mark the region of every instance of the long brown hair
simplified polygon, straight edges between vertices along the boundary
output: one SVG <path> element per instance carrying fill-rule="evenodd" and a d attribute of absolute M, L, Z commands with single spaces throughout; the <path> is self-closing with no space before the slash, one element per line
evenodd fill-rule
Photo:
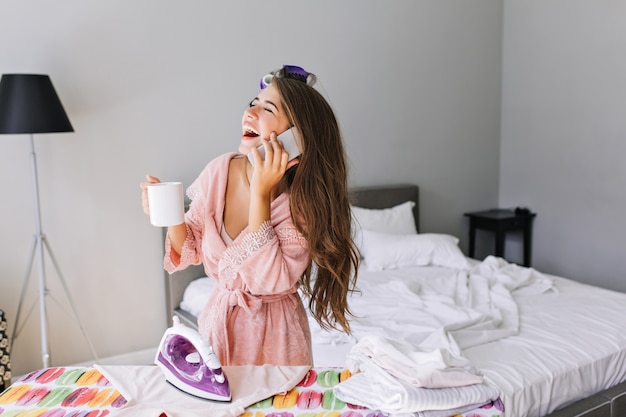
<path fill-rule="evenodd" d="M 347 177 L 346 157 L 337 120 L 329 104 L 319 92 L 306 83 L 292 78 L 281 77 L 280 70 L 272 81 L 279 91 L 283 106 L 291 122 L 300 133 L 303 151 L 298 164 L 291 168 L 285 176 L 290 195 L 291 214 L 295 225 L 307 240 L 312 263 L 308 267 L 300 280 L 304 293 L 308 298 L 310 311 L 322 328 L 342 328 L 346 333 L 350 334 L 348 295 L 355 287 L 360 256 L 351 234 L 351 215 Z"/>

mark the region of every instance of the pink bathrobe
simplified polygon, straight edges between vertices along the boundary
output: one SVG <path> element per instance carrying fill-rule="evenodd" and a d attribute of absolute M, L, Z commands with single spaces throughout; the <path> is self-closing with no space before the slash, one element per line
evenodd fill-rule
<path fill-rule="evenodd" d="M 281 194 L 271 203 L 271 220 L 264 223 L 257 232 L 251 232 L 246 228 L 228 245 L 219 234 L 222 230 L 228 169 L 231 159 L 243 156 L 233 153 L 224 155 L 211 161 L 186 192 L 192 201 L 185 218 L 187 237 L 182 250 L 180 264 L 174 265 L 171 259 L 171 242 L 167 238 L 164 265 L 168 272 L 185 269 L 188 265 L 203 263 L 207 275 L 216 279 L 217 283 L 198 321 L 200 333 L 208 338 L 223 365 L 265 364 L 286 365 L 312 365 L 311 336 L 306 313 L 297 291 L 298 281 L 309 261 L 307 243 L 291 222 L 288 193 Z"/>

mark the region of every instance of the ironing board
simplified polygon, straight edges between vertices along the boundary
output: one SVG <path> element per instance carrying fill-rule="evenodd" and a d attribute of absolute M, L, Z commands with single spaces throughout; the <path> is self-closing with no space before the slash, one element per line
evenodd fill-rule
<path fill-rule="evenodd" d="M 20 378 L 0 395 L 0 416 L 5 417 L 37 416 L 42 417 L 115 417 L 116 411 L 122 409 L 126 404 L 126 400 L 97 369 L 89 367 L 53 367 L 35 371 Z M 332 386 L 351 376 L 348 370 L 337 368 L 313 368 L 303 380 L 288 393 L 274 396 L 250 406 L 241 417 L 337 417 L 341 416 L 360 417 L 384 417 L 383 413 L 363 409 L 343 402 L 332 395 Z M 490 403 L 479 408 L 454 417 L 499 417 L 503 414 Z"/>

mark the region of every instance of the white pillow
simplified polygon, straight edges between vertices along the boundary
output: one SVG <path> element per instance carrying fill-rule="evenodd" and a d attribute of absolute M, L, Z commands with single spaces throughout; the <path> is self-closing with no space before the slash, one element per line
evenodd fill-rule
<path fill-rule="evenodd" d="M 362 240 L 361 251 L 366 269 L 374 271 L 389 269 L 396 269 L 413 266 L 426 266 L 430 265 L 461 269 L 469 269 L 469 263 L 467 259 L 458 247 L 459 238 L 444 234 L 430 234 L 398 235 L 362 230 Z"/>
<path fill-rule="evenodd" d="M 392 234 L 417 234 L 413 212 L 413 208 L 416 202 L 408 201 L 390 208 L 380 209 L 369 209 L 355 206 L 351 206 L 354 224 L 356 233 L 360 229 Z"/>
<path fill-rule="evenodd" d="M 183 299 L 180 304 L 181 309 L 190 313 L 195 317 L 199 317 L 203 310 L 206 304 L 215 284 L 215 279 L 207 277 L 202 277 L 194 280 L 187 286 L 184 292 Z"/>

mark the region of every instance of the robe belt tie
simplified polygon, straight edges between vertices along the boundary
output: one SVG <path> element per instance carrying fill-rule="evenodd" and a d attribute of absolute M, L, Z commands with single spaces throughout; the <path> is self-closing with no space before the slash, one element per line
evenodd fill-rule
<path fill-rule="evenodd" d="M 232 307 L 237 306 L 243 308 L 247 313 L 252 314 L 258 312 L 263 303 L 271 303 L 284 300 L 288 300 L 291 309 L 295 309 L 297 305 L 295 298 L 292 296 L 296 290 L 292 292 L 279 294 L 267 295 L 253 295 L 240 289 L 228 290 L 230 289 L 221 289 L 228 293 L 228 305 Z"/>

